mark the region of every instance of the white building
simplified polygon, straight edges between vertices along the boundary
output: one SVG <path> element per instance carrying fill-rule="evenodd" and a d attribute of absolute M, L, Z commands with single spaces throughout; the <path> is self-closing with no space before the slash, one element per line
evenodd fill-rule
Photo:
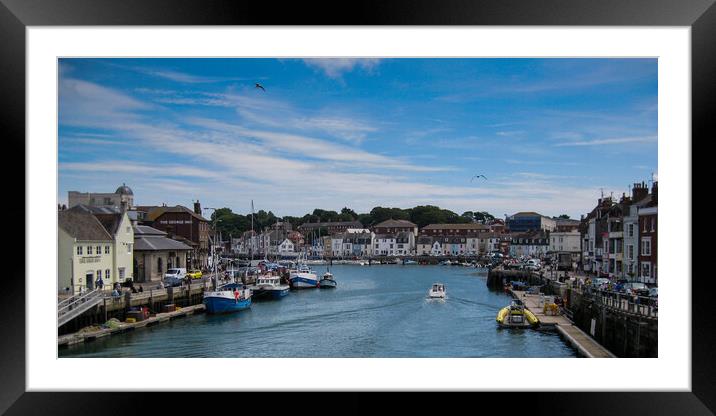
<path fill-rule="evenodd" d="M 76 294 L 81 290 L 94 288 L 97 281 L 101 281 L 105 289 L 111 290 L 112 284 L 133 278 L 134 268 L 133 253 L 134 233 L 130 218 L 124 209 L 93 207 L 78 205 L 70 209 L 58 212 L 58 287 L 62 292 L 67 287 Z"/>
<path fill-rule="evenodd" d="M 295 254 L 293 242 L 287 238 L 282 241 L 278 247 L 278 254 L 284 256 L 290 256 Z"/>
<path fill-rule="evenodd" d="M 376 234 L 373 243 L 373 255 L 381 256 L 382 255 L 396 255 L 397 247 L 396 238 L 396 234 Z"/>
<path fill-rule="evenodd" d="M 570 231 L 568 232 L 551 232 L 549 238 L 549 251 L 565 251 L 575 253 L 579 253 L 580 249 L 580 239 L 581 237 L 579 231 Z"/>

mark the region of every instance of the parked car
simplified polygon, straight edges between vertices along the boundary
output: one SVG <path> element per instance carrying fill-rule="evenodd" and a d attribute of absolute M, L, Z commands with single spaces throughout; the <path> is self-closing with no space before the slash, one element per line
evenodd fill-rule
<path fill-rule="evenodd" d="M 642 296 L 649 296 L 649 288 L 644 283 L 638 282 L 632 282 L 626 283 L 623 287 L 623 292 L 627 294 Z"/>
<path fill-rule="evenodd" d="M 657 298 L 658 296 L 658 287 L 653 287 L 649 289 L 649 295 L 647 296 Z"/>
<path fill-rule="evenodd" d="M 201 279 L 203 275 L 203 273 L 199 270 L 192 270 L 187 273 L 187 275 L 192 279 Z"/>

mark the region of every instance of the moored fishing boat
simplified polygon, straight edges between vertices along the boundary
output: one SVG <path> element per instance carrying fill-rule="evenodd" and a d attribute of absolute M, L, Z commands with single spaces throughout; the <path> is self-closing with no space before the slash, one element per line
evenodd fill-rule
<path fill-rule="evenodd" d="M 337 283 L 334 278 L 333 274 L 329 271 L 327 270 L 323 275 L 320 281 L 319 282 L 319 288 L 323 289 L 324 288 L 333 288 L 337 287 Z"/>
<path fill-rule="evenodd" d="M 289 271 L 289 281 L 290 287 L 296 289 L 311 288 L 315 288 L 319 287 L 319 280 L 317 276 L 307 265 L 303 264 L 302 259 L 300 258 L 297 260 L 298 268 Z"/>
<path fill-rule="evenodd" d="M 496 319 L 499 326 L 505 328 L 522 328 L 535 327 L 539 325 L 539 320 L 532 312 L 525 308 L 524 304 L 518 299 L 513 299 L 510 305 L 503 308 L 498 312 Z"/>
<path fill-rule="evenodd" d="M 281 279 L 279 276 L 271 275 L 261 275 L 256 278 L 256 283 L 250 287 L 253 297 L 260 299 L 279 299 L 289 294 L 290 285 L 281 284 Z"/>
<path fill-rule="evenodd" d="M 207 313 L 213 314 L 217 314 L 233 312 L 249 308 L 251 305 L 251 291 L 241 283 L 228 283 L 213 290 L 204 292 L 203 300 Z"/>

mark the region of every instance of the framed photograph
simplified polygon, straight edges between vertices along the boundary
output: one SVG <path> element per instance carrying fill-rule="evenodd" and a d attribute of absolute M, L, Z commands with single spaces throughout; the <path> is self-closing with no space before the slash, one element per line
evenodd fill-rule
<path fill-rule="evenodd" d="M 523 409 L 537 412 L 713 414 L 716 383 L 710 351 L 715 329 L 703 280 L 692 278 L 691 207 L 691 137 L 707 136 L 714 104 L 716 9 L 709 0 L 675 4 L 561 2 L 403 3 L 354 5 L 355 13 L 310 13 L 316 5 L 275 10 L 249 3 L 150 3 L 1 1 L 4 130 L 12 153 L 25 153 L 25 261 L 3 292 L 2 412 L 60 414 L 103 410 L 110 399 L 121 414 L 157 400 L 143 392 L 256 392 L 449 391 L 524 394 Z"/>

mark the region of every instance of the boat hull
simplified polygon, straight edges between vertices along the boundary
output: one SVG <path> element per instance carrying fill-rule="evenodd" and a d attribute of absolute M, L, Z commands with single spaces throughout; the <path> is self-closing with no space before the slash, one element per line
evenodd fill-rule
<path fill-rule="evenodd" d="M 289 286 L 284 288 L 270 289 L 257 289 L 253 290 L 253 298 L 260 299 L 280 299 L 288 295 L 289 291 Z"/>
<path fill-rule="evenodd" d="M 321 289 L 330 288 L 336 288 L 338 283 L 334 280 L 330 279 L 321 279 L 319 282 L 319 286 Z"/>
<path fill-rule="evenodd" d="M 319 287 L 319 281 L 315 274 L 311 273 L 299 273 L 290 275 L 289 282 L 291 288 L 298 289 L 311 288 L 315 288 Z"/>
<path fill-rule="evenodd" d="M 533 313 L 526 309 L 524 309 L 524 313 L 511 313 L 510 307 L 506 307 L 501 309 L 496 318 L 497 324 L 502 328 L 532 328 L 539 325 L 539 321 Z"/>
<path fill-rule="evenodd" d="M 250 308 L 252 300 L 251 298 L 241 299 L 230 298 L 225 296 L 204 296 L 203 302 L 206 308 L 206 312 L 210 314 L 221 314 L 234 312 Z"/>

